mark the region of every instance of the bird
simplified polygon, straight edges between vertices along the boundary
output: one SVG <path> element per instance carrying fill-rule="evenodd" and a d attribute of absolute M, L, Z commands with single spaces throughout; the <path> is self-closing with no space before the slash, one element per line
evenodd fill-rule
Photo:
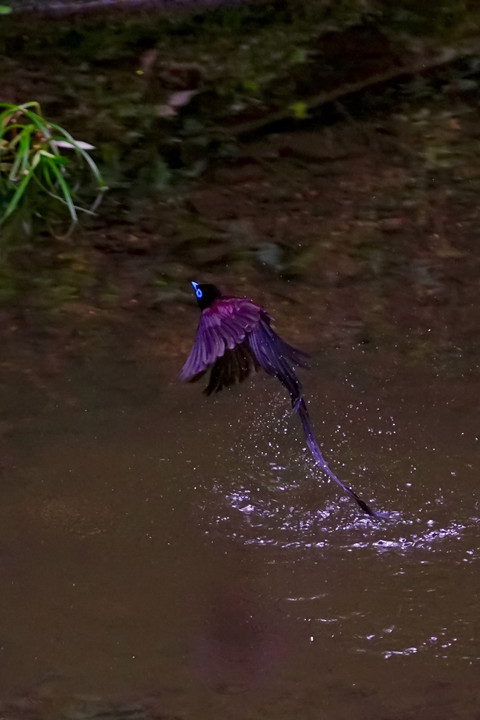
<path fill-rule="evenodd" d="M 204 392 L 209 395 L 248 378 L 252 372 L 262 369 L 269 375 L 277 378 L 289 393 L 293 410 L 300 418 L 308 447 L 317 465 L 354 500 L 368 516 L 384 520 L 389 515 L 374 510 L 335 475 L 324 458 L 316 439 L 305 401 L 302 385 L 296 373 L 296 367 L 309 368 L 309 355 L 285 342 L 272 328 L 273 319 L 264 308 L 247 298 L 223 295 L 216 285 L 191 281 L 201 314 L 193 347 L 180 373 L 180 381 L 196 382 L 210 369 L 210 376 Z"/>

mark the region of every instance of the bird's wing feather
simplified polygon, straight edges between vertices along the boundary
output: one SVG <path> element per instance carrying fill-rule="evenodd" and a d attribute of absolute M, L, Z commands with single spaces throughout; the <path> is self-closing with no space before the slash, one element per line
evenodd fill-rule
<path fill-rule="evenodd" d="M 249 345 L 247 339 L 231 350 L 227 349 L 222 357 L 217 358 L 212 367 L 209 382 L 204 392 L 209 395 L 213 392 L 218 392 L 224 388 L 234 384 L 236 382 L 242 382 L 249 376 L 252 369 L 256 370 L 260 367 Z"/>
<path fill-rule="evenodd" d="M 272 330 L 268 316 L 262 316 L 261 320 L 249 335 L 248 340 L 251 349 L 259 365 L 269 374 L 278 378 L 290 393 L 293 406 L 296 410 L 303 394 L 302 386 L 294 370 L 294 366 L 308 367 L 308 360 L 305 354 L 285 342 Z"/>
<path fill-rule="evenodd" d="M 222 297 L 214 301 L 211 306 L 202 311 L 193 348 L 180 374 L 180 380 L 188 380 L 203 372 L 216 360 L 224 355 L 227 350 L 232 350 L 238 345 L 243 342 L 247 334 L 253 330 L 260 321 L 262 310 L 259 306 L 246 299 Z"/>

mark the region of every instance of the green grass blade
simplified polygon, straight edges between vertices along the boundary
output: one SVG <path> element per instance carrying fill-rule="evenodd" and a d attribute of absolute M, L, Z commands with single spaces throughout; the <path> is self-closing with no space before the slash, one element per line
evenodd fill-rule
<path fill-rule="evenodd" d="M 20 184 L 17 188 L 13 197 L 6 209 L 3 216 L 0 220 L 0 224 L 12 214 L 18 205 L 25 191 L 25 190 L 31 179 L 33 174 L 33 170 L 31 170 L 22 180 Z"/>
<path fill-rule="evenodd" d="M 40 107 L 40 105 L 38 101 L 31 101 L 22 104 L 22 105 L 14 106 L 19 108 L 18 109 L 22 110 L 22 111 L 31 107 L 35 107 L 37 109 L 37 113 L 40 117 L 41 116 Z"/>
<path fill-rule="evenodd" d="M 16 105 L 8 103 L 0 103 L 0 109 L 4 108 L 3 112 L 0 113 L 0 139 L 4 134 L 5 132 L 13 128 L 24 127 L 26 123 L 22 122 L 18 122 L 18 117 L 14 123 L 5 122 L 9 119 L 8 118 L 19 114 L 30 119 L 32 123 L 38 128 L 46 131 L 48 138 L 49 134 L 48 129 L 40 115 L 37 114 L 28 110 L 28 106 L 36 106 L 39 110 L 39 105 L 35 101 L 21 105 Z"/>
<path fill-rule="evenodd" d="M 46 163 L 42 163 L 41 168 L 45 182 L 48 187 L 53 190 L 54 184 L 51 175 L 49 165 Z M 40 181 L 39 183 L 43 188 L 43 185 Z"/>
<path fill-rule="evenodd" d="M 4 136 L 6 132 L 13 128 L 18 127 L 18 124 L 10 124 L 7 119 L 12 116 L 13 112 L 9 109 L 6 110 L 0 114 L 0 140 Z"/>
<path fill-rule="evenodd" d="M 47 188 L 33 173 L 32 179 L 39 187 L 40 189 L 50 197 L 63 205 L 67 205 L 66 200 L 61 196 L 55 193 L 53 189 L 54 185 L 52 183 L 52 190 L 47 189 Z M 76 212 L 81 212 L 91 216 L 95 215 L 95 210 L 98 206 L 101 200 L 102 193 L 100 192 L 91 207 L 87 209 L 77 205 L 74 205 Z M 74 224 L 78 221 L 74 219 L 72 221 Z"/>
<path fill-rule="evenodd" d="M 54 123 L 51 123 L 51 127 L 63 136 L 67 141 L 71 143 L 76 153 L 80 155 L 86 162 L 89 166 L 100 188 L 106 188 L 106 185 L 97 166 L 87 151 L 84 150 L 78 146 L 76 141 L 70 133 L 60 126 Z"/>
<path fill-rule="evenodd" d="M 69 187 L 57 166 L 54 159 L 46 158 L 45 162 L 48 163 L 53 174 L 57 180 L 62 191 L 64 198 L 69 210 L 71 216 L 73 220 L 78 221 L 78 218 Z"/>
<path fill-rule="evenodd" d="M 10 103 L 2 102 L 0 102 L 0 108 L 4 108 L 0 115 L 0 121 L 3 122 L 4 118 L 18 111 L 18 106 L 14 105 Z"/>
<path fill-rule="evenodd" d="M 1 127 L 0 129 L 0 139 L 2 138 L 5 131 L 10 131 L 16 129 L 21 129 L 25 127 L 25 125 L 18 123 L 9 123 L 3 127 L 3 132 Z M 0 121 L 1 123 L 1 118 Z"/>
<path fill-rule="evenodd" d="M 22 174 L 28 167 L 30 163 L 30 147 L 32 126 L 27 126 L 13 141 L 10 146 L 11 147 L 18 142 L 18 148 L 15 153 L 15 159 L 9 174 L 9 180 L 14 181 L 17 179 L 20 170 Z"/>
<path fill-rule="evenodd" d="M 63 205 L 67 205 L 66 200 L 60 195 L 55 191 L 55 183 L 48 175 L 48 183 L 49 187 L 46 186 L 37 175 L 35 172 L 32 177 L 32 181 L 45 193 L 50 197 Z M 46 165 L 42 163 L 42 169 L 45 178 L 46 176 Z"/>
<path fill-rule="evenodd" d="M 23 114 L 31 120 L 31 121 L 36 127 L 45 137 L 49 141 L 51 138 L 51 127 L 52 127 L 50 123 L 46 123 L 40 115 L 27 109 L 22 109 Z"/>
<path fill-rule="evenodd" d="M 31 180 L 41 191 L 67 207 L 72 223 L 78 222 L 78 213 L 81 211 L 93 215 L 107 187 L 95 162 L 82 142 L 75 140 L 69 132 L 56 123 L 51 123 L 42 117 L 40 105 L 35 100 L 18 105 L 0 102 L 0 148 L 2 155 L 2 164 L 0 168 L 0 183 L 6 190 L 1 192 L 6 199 L 11 198 L 0 219 L 0 224 L 17 209 Z M 94 177 L 97 187 L 97 197 L 90 209 L 77 207 L 74 201 L 75 194 L 74 179 L 81 185 L 79 170 L 82 164 L 87 167 Z M 63 148 L 55 145 L 55 141 L 68 143 L 67 152 L 63 152 Z M 78 163 L 70 167 L 72 149 Z M 68 174 L 64 170 L 64 165 L 68 165 Z"/>

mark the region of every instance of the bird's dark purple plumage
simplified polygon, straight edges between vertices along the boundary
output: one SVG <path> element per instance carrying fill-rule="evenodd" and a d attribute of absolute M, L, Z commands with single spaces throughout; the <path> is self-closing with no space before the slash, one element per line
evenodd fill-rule
<path fill-rule="evenodd" d="M 221 297 L 213 302 L 211 306 L 203 310 L 201 316 L 193 348 L 180 374 L 180 380 L 190 380 L 207 370 L 209 366 L 224 355 L 227 350 L 231 350 L 244 341 L 246 337 L 258 324 L 263 311 L 261 307 L 247 299 L 226 297 Z"/>
<path fill-rule="evenodd" d="M 308 367 L 307 356 L 303 353 L 284 342 L 271 328 L 272 319 L 264 309 L 247 299 L 228 297 L 219 297 L 213 301 L 211 305 L 202 311 L 193 349 L 180 374 L 182 380 L 196 380 L 204 374 L 209 366 L 213 365 L 209 384 L 206 389 L 207 394 L 221 389 L 238 381 L 243 381 L 249 374 L 252 368 L 257 369 L 261 367 L 269 374 L 278 378 L 289 391 L 294 405 L 300 398 L 302 389 L 294 370 L 295 365 Z"/>
<path fill-rule="evenodd" d="M 192 283 L 202 312 L 193 348 L 180 374 L 182 380 L 196 381 L 211 367 L 210 380 L 204 392 L 210 394 L 247 378 L 252 369 L 262 368 L 270 375 L 278 378 L 289 392 L 294 410 L 300 417 L 308 446 L 317 465 L 334 481 L 355 500 L 362 510 L 371 516 L 381 518 L 386 516 L 374 511 L 349 487 L 342 482 L 330 469 L 322 454 L 315 437 L 303 395 L 303 389 L 295 371 L 295 366 L 308 367 L 307 356 L 281 339 L 271 327 L 272 319 L 262 307 L 245 298 L 223 297 L 215 286 Z"/>

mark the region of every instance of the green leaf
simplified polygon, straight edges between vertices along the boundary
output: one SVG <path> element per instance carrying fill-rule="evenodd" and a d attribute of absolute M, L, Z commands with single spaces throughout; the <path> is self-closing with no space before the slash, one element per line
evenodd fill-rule
<path fill-rule="evenodd" d="M 297 47 L 294 51 L 292 55 L 291 61 L 296 64 L 299 63 L 304 63 L 307 61 L 308 57 L 308 53 L 307 49 L 302 47 Z"/>
<path fill-rule="evenodd" d="M 257 80 L 253 79 L 247 79 L 242 82 L 244 90 L 254 92 L 258 92 L 259 90 L 259 84 Z"/>
<path fill-rule="evenodd" d="M 293 113 L 294 118 L 300 120 L 308 118 L 308 108 L 307 104 L 303 101 L 298 101 L 291 104 L 290 107 Z"/>
<path fill-rule="evenodd" d="M 6 15 L 11 13 L 12 12 L 12 8 L 9 6 L 4 5 L 0 5 L 0 15 Z"/>

